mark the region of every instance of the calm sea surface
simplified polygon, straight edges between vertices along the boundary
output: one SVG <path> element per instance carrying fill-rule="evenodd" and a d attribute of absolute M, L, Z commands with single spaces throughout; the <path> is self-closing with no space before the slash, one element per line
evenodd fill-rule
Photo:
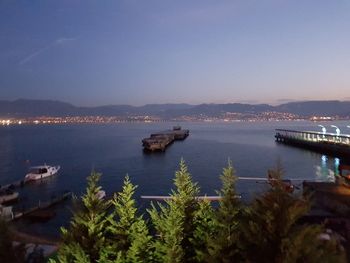
<path fill-rule="evenodd" d="M 199 183 L 203 194 L 213 195 L 220 186 L 219 176 L 228 159 L 232 160 L 238 176 L 247 177 L 265 177 L 267 170 L 275 165 L 277 160 L 281 160 L 286 173 L 285 178 L 293 178 L 328 181 L 332 179 L 336 171 L 335 167 L 340 160 L 305 150 L 276 144 L 274 140 L 274 128 L 306 130 L 320 130 L 316 123 L 308 122 L 236 122 L 232 123 L 181 123 L 182 127 L 190 130 L 190 135 L 185 141 L 175 142 L 164 153 L 146 154 L 142 151 L 141 139 L 149 136 L 150 133 L 170 128 L 178 123 L 88 125 L 34 126 L 16 126 L 0 127 L 0 185 L 23 179 L 30 166 L 45 164 L 61 166 L 60 174 L 40 184 L 31 184 L 20 190 L 21 200 L 18 206 L 36 204 L 40 198 L 43 202 L 53 195 L 69 189 L 79 196 L 83 193 L 86 185 L 86 177 L 94 170 L 102 173 L 101 184 L 107 194 L 120 190 L 125 174 L 129 175 L 133 183 L 138 185 L 136 198 L 142 195 L 168 195 L 172 186 L 172 180 L 180 160 L 184 158 L 195 181 Z M 29 231 L 48 235 L 57 236 L 59 226 L 68 224 L 70 214 L 70 201 L 57 206 L 55 210 L 58 216 L 46 223 L 31 223 L 23 219 L 17 223 L 19 228 Z M 263 189 L 266 185 L 253 181 L 239 181 L 237 187 L 243 198 L 247 200 Z M 337 125 L 345 132 L 347 123 L 343 122 L 321 123 L 326 126 Z M 138 205 L 143 209 L 148 208 L 148 202 L 139 199 Z"/>

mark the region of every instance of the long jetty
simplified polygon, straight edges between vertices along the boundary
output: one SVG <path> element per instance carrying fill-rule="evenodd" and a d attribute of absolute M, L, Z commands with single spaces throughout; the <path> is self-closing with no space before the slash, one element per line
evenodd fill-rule
<path fill-rule="evenodd" d="M 321 133 L 323 132 L 305 131 L 289 130 L 281 129 L 276 129 L 275 138 L 277 142 L 289 145 L 311 150 L 319 152 L 336 156 L 350 157 L 350 135 L 343 134 Z"/>

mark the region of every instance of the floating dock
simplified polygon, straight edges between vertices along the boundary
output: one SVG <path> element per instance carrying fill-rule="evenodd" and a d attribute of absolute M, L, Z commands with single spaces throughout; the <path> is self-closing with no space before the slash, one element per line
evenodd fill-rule
<path fill-rule="evenodd" d="M 184 131 L 180 126 L 174 126 L 172 130 L 168 130 L 156 133 L 151 134 L 149 138 L 144 138 L 142 141 L 142 145 L 143 143 L 144 150 L 153 152 L 154 151 L 165 151 L 166 147 L 170 145 L 172 143 L 177 140 L 182 140 L 186 139 L 189 135 L 189 130 L 185 129 Z"/>
<path fill-rule="evenodd" d="M 326 133 L 310 131 L 284 130 L 286 129 L 276 129 L 275 138 L 277 142 L 289 145 L 311 150 L 335 156 L 341 156 L 345 157 L 350 158 L 350 135 L 340 134 L 339 135 L 330 133 Z"/>

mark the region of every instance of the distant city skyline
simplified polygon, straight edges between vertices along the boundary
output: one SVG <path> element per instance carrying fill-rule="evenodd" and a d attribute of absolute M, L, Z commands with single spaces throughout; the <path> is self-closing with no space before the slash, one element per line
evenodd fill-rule
<path fill-rule="evenodd" d="M 350 84 L 350 37 L 348 33 L 350 26 L 350 1 L 312 0 L 308 1 L 274 0 L 170 1 L 166 0 L 74 1 L 65 0 L 55 2 L 42 0 L 25 2 L 15 1 L 0 1 L 0 100 L 33 99 L 47 99 L 64 101 L 79 106 L 93 106 L 115 104 L 143 105 L 147 104 L 178 103 L 198 104 L 205 103 L 248 103 L 253 104 L 266 103 L 274 105 L 292 101 L 321 100 L 350 100 L 349 88 Z"/>

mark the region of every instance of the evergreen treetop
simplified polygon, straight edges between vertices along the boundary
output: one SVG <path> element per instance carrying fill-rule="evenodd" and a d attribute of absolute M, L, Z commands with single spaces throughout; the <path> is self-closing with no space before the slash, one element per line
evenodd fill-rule
<path fill-rule="evenodd" d="M 108 217 L 109 224 L 107 228 L 108 245 L 103 250 L 103 258 L 99 261 L 104 262 L 121 262 L 125 263 L 138 262 L 150 262 L 152 256 L 151 237 L 148 231 L 148 227 L 142 216 L 138 216 L 137 213 L 136 203 L 133 197 L 137 186 L 132 184 L 128 176 L 126 176 L 124 180 L 122 191 L 114 195 L 112 202 L 113 208 L 113 212 Z"/>
<path fill-rule="evenodd" d="M 88 183 L 86 193 L 81 197 L 82 202 L 80 204 L 75 197 L 75 203 L 76 209 L 73 214 L 69 229 L 61 228 L 62 238 L 62 246 L 59 253 L 58 259 L 60 263 L 75 262 L 86 262 L 77 260 L 90 260 L 91 262 L 95 262 L 99 259 L 101 250 L 106 244 L 106 237 L 105 233 L 107 225 L 106 215 L 108 204 L 105 200 L 99 198 L 98 192 L 102 189 L 98 184 L 101 174 L 94 172 L 87 178 Z"/>
<path fill-rule="evenodd" d="M 184 160 L 181 160 L 179 169 L 175 174 L 174 184 L 176 189 L 171 191 L 171 199 L 167 200 L 164 205 L 158 203 L 158 208 L 152 204 L 152 208 L 149 212 L 156 231 L 159 238 L 155 241 L 156 255 L 159 261 L 171 263 L 180 262 L 194 262 L 195 254 L 192 243 L 194 239 L 195 223 L 195 215 L 200 206 L 196 197 L 199 195 L 199 188 L 196 183 L 193 182 Z"/>
<path fill-rule="evenodd" d="M 222 187 L 218 194 L 221 198 L 219 201 L 219 206 L 214 215 L 214 231 L 213 235 L 209 236 L 207 247 L 208 251 L 208 255 L 206 258 L 206 262 L 236 262 L 241 260 L 240 253 L 240 242 L 239 244 L 240 232 L 241 206 L 239 198 L 235 189 L 235 185 L 237 178 L 235 174 L 235 171 L 230 160 L 229 159 L 227 167 L 224 168 L 221 176 L 220 177 L 222 183 Z"/>

